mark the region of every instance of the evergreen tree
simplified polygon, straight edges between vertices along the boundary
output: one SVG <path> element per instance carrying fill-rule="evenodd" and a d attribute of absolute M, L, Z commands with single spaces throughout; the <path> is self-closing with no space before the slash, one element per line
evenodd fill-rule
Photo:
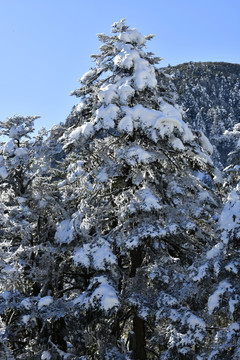
<path fill-rule="evenodd" d="M 238 276 L 240 264 L 239 257 L 240 222 L 239 221 L 240 205 L 239 172 L 239 127 L 237 123 L 232 131 L 226 131 L 224 135 L 235 139 L 236 149 L 231 152 L 228 157 L 229 166 L 225 169 L 226 176 L 222 194 L 224 204 L 217 219 L 217 225 L 214 229 L 214 237 L 216 242 L 212 248 L 207 248 L 189 269 L 190 273 L 190 277 L 198 288 L 198 294 L 197 298 L 202 313 L 201 317 L 205 319 L 207 335 L 199 348 L 199 353 L 201 359 L 238 359 L 240 355 L 239 347 L 240 341 L 239 313 L 240 299 L 240 290 Z"/>
<path fill-rule="evenodd" d="M 81 88 L 72 93 L 82 100 L 73 110 L 66 123 L 67 129 L 61 138 L 66 152 L 66 178 L 59 183 L 64 203 L 69 215 L 59 222 L 55 238 L 61 249 L 62 264 L 59 271 L 64 297 L 74 308 L 65 318 L 65 335 L 72 347 L 73 353 L 95 359 L 129 358 L 144 359 L 157 357 L 164 359 L 195 357 L 192 347 L 202 341 L 206 333 L 204 320 L 198 317 L 197 307 L 193 305 L 194 289 L 188 289 L 188 268 L 207 245 L 211 247 L 212 229 L 212 217 L 219 202 L 213 191 L 212 177 L 218 183 L 218 175 L 208 155 L 213 149 L 203 133 L 191 130 L 182 119 L 180 110 L 174 106 L 172 98 L 161 80 L 163 73 L 157 69 L 156 65 L 160 59 L 144 51 L 145 44 L 152 36 L 143 36 L 135 29 L 129 29 L 124 20 L 112 25 L 112 36 L 98 35 L 103 44 L 99 55 L 92 55 L 97 65 L 81 78 Z"/>
<path fill-rule="evenodd" d="M 39 358 L 43 350 L 48 344 L 48 321 L 39 311 L 45 304 L 51 302 L 57 276 L 55 257 L 54 237 L 56 224 L 61 213 L 61 207 L 57 194 L 57 183 L 52 182 L 56 175 L 51 163 L 56 158 L 57 146 L 51 148 L 51 140 L 45 141 L 47 131 L 41 130 L 35 139 L 31 138 L 31 134 L 34 130 L 33 124 L 36 117 L 26 117 L 16 116 L 0 123 L 1 129 L 1 134 L 8 138 L 2 144 L 0 158 L 1 224 L 0 241 L 1 257 L 1 268 L 0 285 L 1 289 L 0 302 L 0 312 L 2 321 L 1 328 L 1 342 L 5 356 L 21 359 Z M 51 326 L 56 329 L 52 320 Z"/>

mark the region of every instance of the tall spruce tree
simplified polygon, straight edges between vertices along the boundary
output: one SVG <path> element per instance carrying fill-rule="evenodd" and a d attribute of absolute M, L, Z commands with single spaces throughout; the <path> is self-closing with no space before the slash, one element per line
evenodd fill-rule
<path fill-rule="evenodd" d="M 206 325 L 200 314 L 195 296 L 198 289 L 189 278 L 189 268 L 204 248 L 213 246 L 212 219 L 219 202 L 213 191 L 213 181 L 219 182 L 219 175 L 208 156 L 212 151 L 212 147 L 201 131 L 194 132 L 183 122 L 180 111 L 173 103 L 173 98 L 166 88 L 166 79 L 160 81 L 164 75 L 156 66 L 160 59 L 144 51 L 146 43 L 152 36 L 143 36 L 135 29 L 130 29 L 123 20 L 112 25 L 113 36 L 97 35 L 102 42 L 100 55 L 92 55 L 96 65 L 81 78 L 81 88 L 71 93 L 81 98 L 81 102 L 74 108 L 66 123 L 67 127 L 60 141 L 64 141 L 66 177 L 59 182 L 63 202 L 68 213 L 58 225 L 55 240 L 59 245 L 61 293 L 72 309 L 64 318 L 64 331 L 69 347 L 69 352 L 85 359 L 149 359 L 196 358 L 197 345 L 207 336 Z"/>

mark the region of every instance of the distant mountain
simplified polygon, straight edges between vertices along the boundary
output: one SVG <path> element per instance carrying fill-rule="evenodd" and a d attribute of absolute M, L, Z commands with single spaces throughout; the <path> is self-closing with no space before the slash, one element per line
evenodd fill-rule
<path fill-rule="evenodd" d="M 235 64 L 220 62 L 196 62 L 198 63 L 191 62 L 168 67 L 163 69 L 166 74 L 170 75 L 178 94 L 177 103 L 183 106 L 185 111 L 184 120 L 190 123 L 194 128 L 198 128 L 204 132 L 214 146 L 214 161 L 220 166 L 226 166 L 227 154 L 233 149 L 233 143 L 228 137 L 224 135 L 225 130 L 231 130 L 235 124 L 240 122 L 240 64 Z"/>

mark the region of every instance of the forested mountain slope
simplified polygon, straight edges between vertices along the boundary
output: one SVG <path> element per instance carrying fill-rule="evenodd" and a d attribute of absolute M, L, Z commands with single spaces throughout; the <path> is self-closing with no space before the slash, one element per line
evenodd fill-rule
<path fill-rule="evenodd" d="M 223 134 L 227 130 L 231 130 L 235 124 L 240 122 L 240 64 L 235 64 L 220 62 L 198 62 L 196 63 L 190 62 L 175 66 L 170 66 L 163 71 L 170 75 L 178 93 L 177 103 L 181 105 L 185 111 L 184 120 L 189 123 L 195 128 L 201 129 L 210 140 L 212 144 L 216 146 L 214 155 L 217 164 L 219 160 L 225 167 L 228 152 L 233 148 L 233 144 L 229 137 Z"/>

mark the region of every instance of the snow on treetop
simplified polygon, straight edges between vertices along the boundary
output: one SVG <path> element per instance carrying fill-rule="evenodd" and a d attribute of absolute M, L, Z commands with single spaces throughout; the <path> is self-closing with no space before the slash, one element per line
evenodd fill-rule
<path fill-rule="evenodd" d="M 141 45 L 144 45 L 146 41 L 145 36 L 144 36 L 140 33 L 134 28 L 135 29 L 129 29 L 126 31 L 119 34 L 118 38 L 125 43 L 129 43 Z"/>
<path fill-rule="evenodd" d="M 114 57 L 113 62 L 117 67 L 124 69 L 129 69 L 133 68 L 134 69 L 132 77 L 136 90 L 142 90 L 148 87 L 153 88 L 157 86 L 157 81 L 155 73 L 155 68 L 147 60 L 143 59 L 141 55 L 144 55 L 140 51 L 135 49 L 131 44 L 124 44 L 120 43 L 115 45 L 115 47 L 118 52 L 116 56 Z"/>
<path fill-rule="evenodd" d="M 154 65 L 152 55 L 143 51 L 142 46 L 149 37 L 144 37 L 135 29 L 130 29 L 125 24 L 125 19 L 112 25 L 112 32 L 119 34 L 110 37 L 101 33 L 99 37 L 105 44 L 101 49 L 102 53 L 96 56 L 96 69 L 91 68 L 80 80 L 84 85 L 82 89 L 77 90 L 75 94 L 82 97 L 82 101 L 76 108 L 76 112 L 81 113 L 86 105 L 89 117 L 83 117 L 84 121 L 68 135 L 71 144 L 81 138 L 89 139 L 102 129 L 107 130 L 117 129 L 116 134 L 127 134 L 132 135 L 135 130 L 139 130 L 143 134 L 156 143 L 162 139 L 167 140 L 172 148 L 181 151 L 185 149 L 185 144 L 194 141 L 194 136 L 191 130 L 182 119 L 182 115 L 180 110 L 162 99 L 158 91 L 158 81 L 157 76 L 158 72 Z M 211 154 L 213 150 L 212 146 L 204 135 L 200 134 L 199 140 L 204 151 Z M 151 97 L 156 104 L 153 109 L 145 105 L 145 95 Z M 204 162 L 208 163 L 209 157 L 205 156 Z M 204 155 L 201 151 L 201 161 Z M 106 73 L 106 77 L 102 76 Z"/>
<path fill-rule="evenodd" d="M 153 88 L 157 86 L 157 81 L 155 73 L 155 68 L 152 61 L 152 54 L 148 53 L 148 57 L 141 49 L 142 45 L 144 45 L 146 40 L 151 38 L 153 36 L 143 36 L 135 29 L 128 29 L 128 27 L 120 23 L 120 26 L 116 25 L 115 32 L 121 31 L 118 37 L 109 37 L 104 34 L 98 34 L 101 40 L 106 43 L 100 47 L 103 54 L 91 56 L 96 59 L 97 68 L 92 68 L 82 76 L 80 80 L 82 84 L 88 86 L 100 77 L 105 72 L 114 72 L 118 68 L 124 70 L 129 70 L 133 68 L 133 71 L 130 77 L 136 90 L 144 90 L 146 87 Z M 81 89 L 70 93 L 78 96 L 84 95 L 87 93 Z M 114 91 L 109 93 L 108 103 L 112 101 L 112 97 L 115 96 Z M 159 61 L 155 58 L 155 64 Z M 108 97 L 107 93 L 105 93 L 105 98 Z"/>
<path fill-rule="evenodd" d="M 125 31 L 128 29 L 128 26 L 125 25 L 126 18 L 124 18 L 117 22 L 114 22 L 112 26 L 112 33 L 115 33 Z"/>
<path fill-rule="evenodd" d="M 141 45 L 144 45 L 146 40 L 154 36 L 152 35 L 146 37 L 141 34 L 136 28 L 130 29 L 129 28 L 125 23 L 125 20 L 127 19 L 123 19 L 118 22 L 115 22 L 112 26 L 112 33 L 120 33 L 118 37 L 119 40 L 125 43 L 129 43 Z"/>

